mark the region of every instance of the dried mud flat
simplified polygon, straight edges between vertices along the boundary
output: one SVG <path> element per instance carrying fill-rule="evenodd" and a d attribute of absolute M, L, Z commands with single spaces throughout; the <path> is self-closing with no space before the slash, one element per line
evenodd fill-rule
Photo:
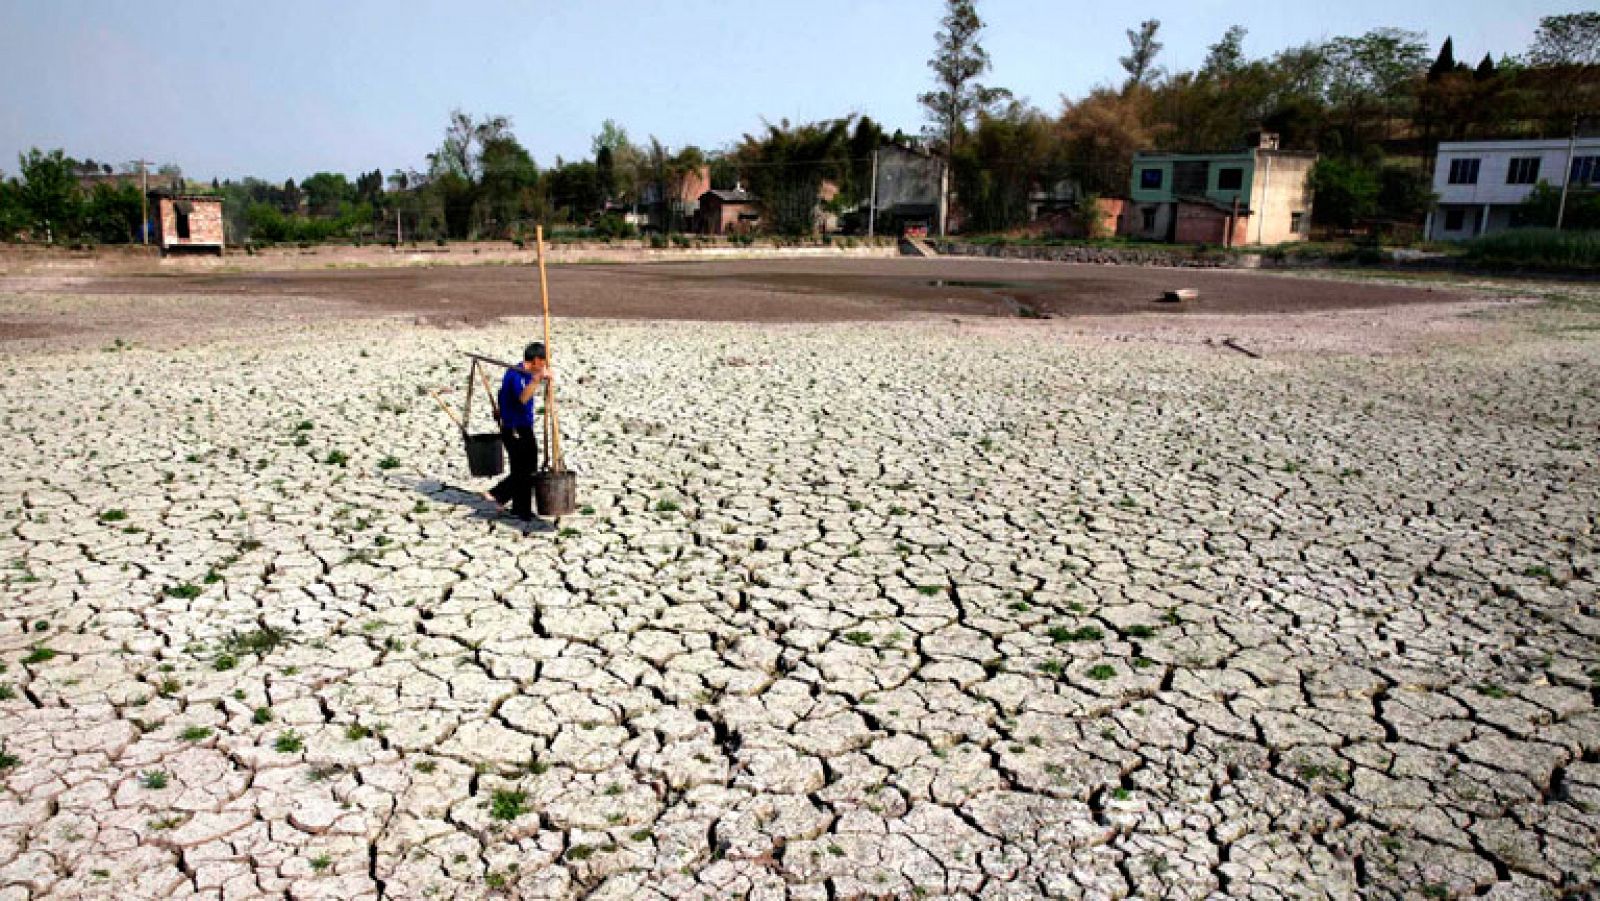
<path fill-rule="evenodd" d="M 421 389 L 461 382 L 461 350 L 510 355 L 533 327 L 524 321 L 442 331 L 392 319 L 247 326 L 175 349 L 8 353 L 0 367 L 4 437 L 0 483 L 0 898 L 1287 897 L 1592 897 L 1600 884 L 1600 522 L 1600 312 L 1592 300 L 1555 307 L 1357 313 L 1355 319 L 1182 323 L 789 324 L 561 322 L 562 419 L 584 514 L 538 529 L 495 518 L 473 495 L 453 428 Z M 1382 355 L 1347 352 L 1399 322 L 1413 332 Z M 1263 360 L 1204 343 L 1221 333 L 1250 335 Z"/>

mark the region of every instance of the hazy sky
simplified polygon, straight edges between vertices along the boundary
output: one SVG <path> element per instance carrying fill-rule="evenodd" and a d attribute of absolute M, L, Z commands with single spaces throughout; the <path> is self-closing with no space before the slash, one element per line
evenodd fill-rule
<path fill-rule="evenodd" d="M 616 118 L 637 142 L 653 134 L 670 146 L 720 147 L 771 119 L 811 120 L 858 112 L 913 133 L 924 122 L 914 97 L 930 85 L 926 63 L 943 6 L 938 0 L 753 0 L 610 0 L 606 2 L 369 2 L 365 0 L 199 0 L 154 4 L 76 0 L 0 0 L 0 172 L 14 175 L 17 151 L 36 145 L 111 163 L 137 158 L 179 163 L 189 177 L 302 177 L 313 172 L 422 167 L 452 108 L 506 114 L 540 165 L 586 155 L 603 119 Z M 1265 56 L 1286 46 L 1387 25 L 1425 31 L 1433 48 L 1449 34 L 1462 61 L 1525 49 L 1541 16 L 1582 10 L 1593 4 L 1534 0 L 1355 0 L 1242 4 L 1217 0 L 1164 0 L 1121 7 L 1064 0 L 979 0 L 994 69 L 988 80 L 1054 112 L 1061 96 L 1120 81 L 1125 29 L 1148 16 L 1162 20 L 1163 66 L 1194 68 L 1228 24 L 1247 27 L 1246 53 Z"/>

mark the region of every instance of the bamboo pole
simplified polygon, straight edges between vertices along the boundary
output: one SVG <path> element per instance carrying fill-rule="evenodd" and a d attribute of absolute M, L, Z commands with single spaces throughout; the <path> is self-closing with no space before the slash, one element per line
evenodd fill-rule
<path fill-rule="evenodd" d="M 544 252 L 542 225 L 536 225 L 536 248 L 543 318 L 544 340 L 547 366 L 552 373 L 554 368 L 550 331 L 549 297 Z M 564 461 L 561 453 L 559 422 L 553 382 L 547 379 L 545 403 L 549 433 L 549 451 L 552 470 L 558 472 L 564 471 Z"/>
<path fill-rule="evenodd" d="M 469 369 L 466 384 L 466 394 L 464 404 L 464 410 L 462 418 L 463 423 L 462 427 L 464 432 L 471 418 L 470 413 L 473 393 L 475 389 L 475 381 L 477 370 L 477 363 L 475 360 Z"/>
<path fill-rule="evenodd" d="M 436 392 L 429 390 L 429 394 L 452 421 L 456 424 L 458 428 L 465 432 L 465 428 L 461 421 L 457 416 L 443 401 Z"/>

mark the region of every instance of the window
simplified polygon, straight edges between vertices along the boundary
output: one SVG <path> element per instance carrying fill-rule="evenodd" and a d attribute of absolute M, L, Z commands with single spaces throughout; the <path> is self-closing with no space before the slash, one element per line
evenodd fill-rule
<path fill-rule="evenodd" d="M 1161 189 L 1163 182 L 1163 171 L 1160 169 L 1153 169 L 1148 168 L 1140 170 L 1140 185 L 1141 189 L 1150 190 L 1157 190 Z"/>
<path fill-rule="evenodd" d="M 190 239 L 190 219 L 187 212 L 178 211 L 175 218 L 176 224 L 176 234 L 178 239 L 185 240 Z"/>
<path fill-rule="evenodd" d="M 1242 168 L 1234 167 L 1218 169 L 1218 191 L 1239 191 L 1242 187 Z"/>
<path fill-rule="evenodd" d="M 1600 182 L 1600 156 L 1584 156 L 1573 158 L 1571 168 L 1570 183 L 1577 185 L 1592 185 Z"/>
<path fill-rule="evenodd" d="M 1475 158 L 1451 159 L 1448 180 L 1448 184 L 1459 184 L 1472 185 L 1477 184 L 1480 168 L 1480 160 Z"/>
<path fill-rule="evenodd" d="M 1303 211 L 1291 211 L 1290 229 L 1293 234 L 1301 234 L 1304 217 Z"/>
<path fill-rule="evenodd" d="M 1444 230 L 1453 232 L 1462 230 L 1464 226 L 1464 211 L 1459 209 L 1446 210 L 1444 224 Z"/>
<path fill-rule="evenodd" d="M 1540 165 L 1540 157 L 1512 158 L 1509 163 L 1506 184 L 1535 184 L 1538 180 Z"/>

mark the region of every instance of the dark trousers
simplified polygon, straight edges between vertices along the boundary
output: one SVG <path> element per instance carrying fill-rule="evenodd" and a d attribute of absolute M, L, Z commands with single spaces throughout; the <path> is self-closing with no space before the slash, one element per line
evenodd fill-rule
<path fill-rule="evenodd" d="M 530 517 L 533 513 L 532 499 L 533 477 L 537 464 L 538 450 L 536 431 L 530 427 L 524 427 L 502 428 L 501 436 L 507 453 L 509 474 L 491 489 L 491 494 L 503 504 L 510 504 L 512 513 L 517 516 Z"/>

